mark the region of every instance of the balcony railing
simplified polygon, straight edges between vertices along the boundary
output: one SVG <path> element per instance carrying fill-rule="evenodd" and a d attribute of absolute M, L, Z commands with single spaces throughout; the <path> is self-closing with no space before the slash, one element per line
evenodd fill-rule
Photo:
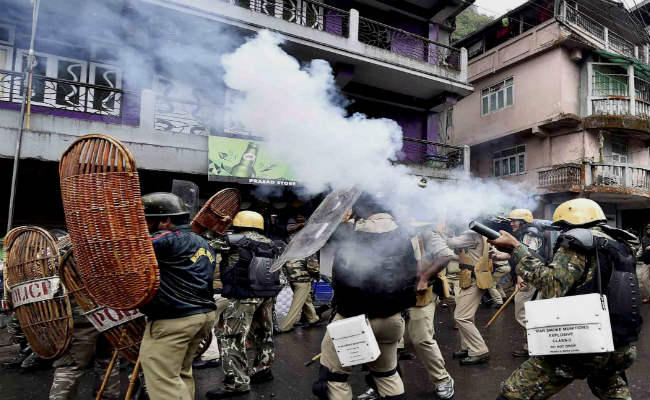
<path fill-rule="evenodd" d="M 464 148 L 462 147 L 447 145 L 426 140 L 404 137 L 402 152 L 399 161 L 404 163 L 413 164 L 418 164 L 433 168 L 442 169 L 454 169 L 464 166 Z"/>
<path fill-rule="evenodd" d="M 591 188 L 597 190 L 607 191 L 624 189 L 645 191 L 650 198 L 650 170 L 645 168 L 626 166 L 628 165 L 621 165 L 598 163 L 585 163 L 583 164 L 570 164 L 560 165 L 549 170 L 538 172 L 539 187 L 550 188 L 560 186 L 571 186 L 578 185 L 584 188 Z"/>
<path fill-rule="evenodd" d="M 538 174 L 539 182 L 539 186 L 544 187 L 559 185 L 578 185 L 582 183 L 581 173 L 581 169 L 580 165 L 566 164 L 547 171 L 540 171 Z"/>
<path fill-rule="evenodd" d="M 349 24 L 353 13 L 311 0 L 223 0 L 233 4 L 260 13 L 314 29 L 349 38 L 356 38 L 359 42 L 417 60 L 456 71 L 461 71 L 461 54 L 460 50 L 412 33 L 363 17 L 358 17 L 358 24 Z M 354 32 L 349 31 L 356 26 L 358 30 Z"/>
<path fill-rule="evenodd" d="M 86 113 L 118 118 L 122 116 L 123 91 L 119 89 L 67 80 L 35 75 L 32 80 L 31 101 L 31 106 L 49 108 L 55 110 L 61 110 Z M 27 84 L 24 73 L 0 70 L 0 103 L 22 103 Z"/>
<path fill-rule="evenodd" d="M 272 16 L 294 23 L 314 29 L 331 33 L 339 36 L 348 37 L 349 28 L 350 12 L 336 8 L 323 3 L 307 0 L 278 0 L 274 1 L 262 0 L 227 0 L 232 4 L 249 9 L 253 11 Z"/>
<path fill-rule="evenodd" d="M 638 52 L 634 44 L 621 37 L 621 36 L 611 31 L 604 25 L 573 7 L 563 0 L 561 8 L 561 14 L 560 18 L 566 23 L 570 24 L 588 33 L 602 43 L 604 48 L 615 51 L 621 54 L 631 57 L 639 57 Z"/>
<path fill-rule="evenodd" d="M 365 18 L 359 17 L 359 41 L 366 44 L 388 50 L 394 53 L 418 60 L 425 61 L 432 64 L 448 67 L 454 70 L 460 70 L 460 65 L 461 57 L 460 50 L 441 44 L 418 35 Z"/>

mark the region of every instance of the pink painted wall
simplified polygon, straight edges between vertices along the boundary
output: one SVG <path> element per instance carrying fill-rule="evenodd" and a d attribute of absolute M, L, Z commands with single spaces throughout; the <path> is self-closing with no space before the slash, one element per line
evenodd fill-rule
<path fill-rule="evenodd" d="M 472 145 L 516 133 L 537 126 L 541 122 L 563 113 L 579 114 L 579 67 L 569 59 L 568 51 L 562 48 L 556 48 L 519 63 L 516 63 L 471 82 L 475 88 L 475 92 L 461 100 L 454 108 L 454 133 L 452 139 L 454 144 L 467 144 Z M 481 90 L 510 77 L 514 77 L 514 106 L 481 117 Z"/>

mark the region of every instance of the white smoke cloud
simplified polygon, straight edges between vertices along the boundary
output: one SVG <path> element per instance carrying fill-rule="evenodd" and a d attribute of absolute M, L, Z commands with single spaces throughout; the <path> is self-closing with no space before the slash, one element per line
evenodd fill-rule
<path fill-rule="evenodd" d="M 263 31 L 235 51 L 222 57 L 225 84 L 243 94 L 231 106 L 230 112 L 233 118 L 258 136 L 265 137 L 265 148 L 277 159 L 286 161 L 308 193 L 317 194 L 329 189 L 343 189 L 355 185 L 368 192 L 381 194 L 386 202 L 401 219 L 435 220 L 442 216 L 465 223 L 474 217 L 502 212 L 514 206 L 534 208 L 529 189 L 504 182 L 493 182 L 476 179 L 457 181 L 430 181 L 426 189 L 416 186 L 417 180 L 404 165 L 393 164 L 388 160 L 396 160 L 402 145 L 402 130 L 396 122 L 388 119 L 371 119 L 361 114 L 347 115 L 330 66 L 325 60 L 315 60 L 303 65 L 282 50 L 280 37 L 267 31 Z"/>

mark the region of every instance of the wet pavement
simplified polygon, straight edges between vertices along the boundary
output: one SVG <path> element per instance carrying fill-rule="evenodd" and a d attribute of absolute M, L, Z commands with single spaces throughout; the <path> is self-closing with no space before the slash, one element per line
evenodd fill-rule
<path fill-rule="evenodd" d="M 451 353 L 457 349 L 458 339 L 453 327 L 453 312 L 438 308 L 436 316 L 436 336 L 447 362 L 447 367 L 456 382 L 456 400 L 475 400 L 496 399 L 500 384 L 523 360 L 513 358 L 510 354 L 511 350 L 522 345 L 524 338 L 523 333 L 514 320 L 512 304 L 504 315 L 489 329 L 480 328 L 491 350 L 491 360 L 486 366 L 460 367 L 457 361 L 451 359 Z M 297 400 L 315 399 L 311 394 L 311 385 L 317 376 L 318 363 L 306 368 L 303 364 L 318 352 L 325 327 L 306 330 L 298 328 L 293 332 L 275 337 L 276 341 L 277 357 L 273 367 L 275 381 L 255 386 L 250 394 L 238 398 L 244 400 L 262 399 Z M 25 373 L 0 369 L 0 400 L 28 399 L 39 400 L 47 399 L 52 376 L 52 370 Z M 633 399 L 650 399 L 650 336 L 646 325 L 638 344 L 639 358 L 628 373 Z M 435 399 L 427 375 L 417 360 L 401 362 L 408 398 L 414 400 Z M 204 399 L 205 392 L 218 384 L 223 376 L 220 367 L 213 369 L 195 371 L 197 386 L 197 399 Z M 553 399 L 567 400 L 595 399 L 584 381 L 576 381 Z M 4 330 L 0 335 L 0 362 L 12 357 L 15 351 L 14 346 L 6 346 L 7 338 Z M 77 399 L 91 399 L 92 373 L 88 373 L 84 378 Z M 356 395 L 365 391 L 362 372 L 358 372 L 350 381 Z M 477 316 L 478 326 L 482 327 L 492 315 L 493 309 L 481 307 Z M 650 325 L 650 305 L 642 313 Z M 123 371 L 123 385 L 126 385 L 126 371 Z"/>

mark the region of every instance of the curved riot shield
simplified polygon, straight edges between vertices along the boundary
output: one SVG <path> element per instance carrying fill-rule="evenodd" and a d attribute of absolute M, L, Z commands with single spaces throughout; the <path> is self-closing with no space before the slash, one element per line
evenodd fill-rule
<path fill-rule="evenodd" d="M 184 180 L 178 180 L 174 179 L 172 182 L 172 188 L 171 192 L 179 197 L 183 200 L 190 210 L 190 217 L 192 218 L 196 215 L 199 210 L 200 205 L 199 198 L 199 189 L 198 185 L 193 182 Z"/>
<path fill-rule="evenodd" d="M 334 191 L 327 196 L 311 216 L 304 227 L 295 235 L 279 258 L 275 260 L 271 268 L 271 272 L 274 272 L 281 268 L 287 261 L 301 259 L 305 258 L 314 254 L 325 245 L 340 223 L 345 214 L 351 209 L 361 194 L 360 190 L 356 188 L 352 188 L 347 190 L 340 190 Z"/>
<path fill-rule="evenodd" d="M 136 164 L 133 155 L 120 141 L 107 135 L 91 134 L 76 139 L 63 153 L 59 166 L 63 205 L 67 224 L 75 251 L 79 272 L 91 296 L 101 305 L 122 310 L 132 310 L 151 300 L 159 288 L 159 274 L 157 262 L 145 219 Z"/>
<path fill-rule="evenodd" d="M 58 272 L 60 257 L 54 237 L 44 229 L 33 226 L 13 228 L 5 238 L 6 254 L 6 270 L 7 284 L 11 293 L 11 301 L 19 322 L 32 349 L 42 358 L 49 359 L 58 357 L 64 353 L 70 343 L 73 327 L 72 311 L 68 297 L 60 283 Z"/>

